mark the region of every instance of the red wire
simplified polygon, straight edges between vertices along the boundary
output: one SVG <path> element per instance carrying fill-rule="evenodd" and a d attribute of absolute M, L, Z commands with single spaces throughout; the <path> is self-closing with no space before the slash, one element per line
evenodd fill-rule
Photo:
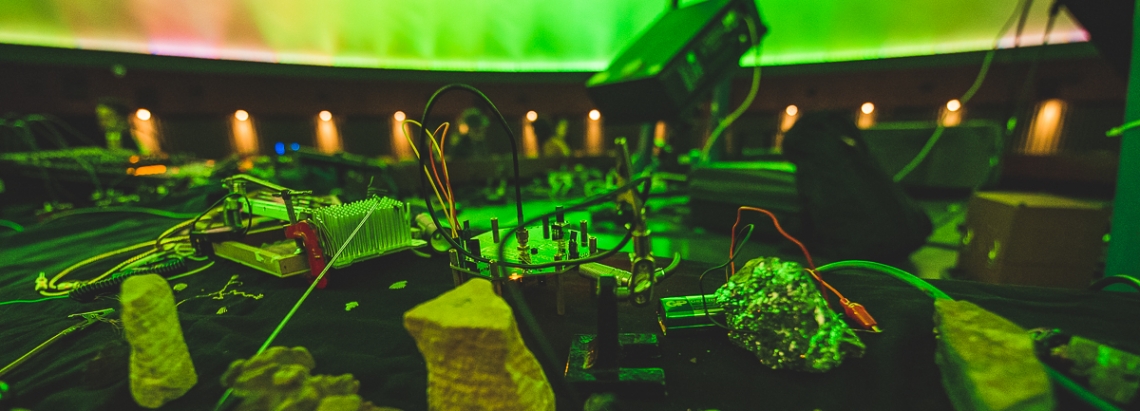
<path fill-rule="evenodd" d="M 809 269 L 809 273 L 822 285 L 836 294 L 841 300 L 841 302 L 846 303 L 846 299 L 836 290 L 822 279 L 816 271 L 816 267 L 812 258 L 806 247 L 798 240 L 789 234 L 783 229 L 775 215 L 769 211 L 761 208 L 743 206 L 738 209 L 736 219 L 733 225 L 732 229 L 729 258 L 735 253 L 736 236 L 737 228 L 740 222 L 742 211 L 753 211 L 765 214 L 771 218 L 775 227 L 781 235 L 798 246 L 804 254 Z M 726 282 L 728 276 L 736 272 L 734 261 L 730 265 L 730 272 L 726 274 Z M 826 290 L 820 290 L 824 298 L 827 298 Z"/>
<path fill-rule="evenodd" d="M 807 271 L 823 287 L 819 290 L 826 302 L 828 298 L 827 289 L 834 293 L 843 307 L 846 315 L 867 329 L 877 332 L 879 331 L 877 324 L 868 311 L 860 304 L 852 302 L 844 297 L 838 290 L 822 279 L 817 270 L 813 260 L 806 247 L 799 241 L 785 231 L 774 214 L 765 209 L 744 206 L 738 209 L 737 216 L 732 228 L 732 242 L 730 246 L 730 258 L 735 252 L 735 238 L 742 211 L 754 211 L 764 213 L 771 218 L 775 227 L 783 237 L 799 246 L 805 257 L 808 267 Z M 735 263 L 730 263 L 731 273 L 735 273 Z"/>
<path fill-rule="evenodd" d="M 440 150 L 440 160 L 444 173 L 444 177 L 449 204 L 452 218 L 456 220 L 451 222 L 453 227 L 458 226 L 456 212 L 452 186 L 450 183 L 450 179 L 445 157 L 444 153 L 446 146 L 445 142 L 448 130 L 449 130 L 449 123 L 444 122 L 436 131 L 436 135 L 441 136 L 439 144 Z M 440 128 L 442 128 L 442 136 L 440 133 Z"/>
<path fill-rule="evenodd" d="M 811 270 L 815 270 L 815 265 L 811 256 L 806 247 L 798 240 L 789 234 L 783 229 L 775 215 L 769 211 L 764 209 L 753 207 L 742 206 L 738 209 L 736 219 L 732 228 L 732 242 L 730 245 L 730 258 L 734 251 L 736 231 L 740 221 L 742 211 L 754 211 L 763 213 L 769 216 L 772 220 L 775 227 L 782 236 L 799 246 L 805 257 L 808 265 Z M 735 262 L 730 264 L 732 273 L 735 273 Z"/>

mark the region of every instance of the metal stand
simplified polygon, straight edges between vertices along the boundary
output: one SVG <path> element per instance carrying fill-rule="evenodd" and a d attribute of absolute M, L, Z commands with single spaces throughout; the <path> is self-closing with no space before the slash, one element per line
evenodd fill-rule
<path fill-rule="evenodd" d="M 615 291 L 617 284 L 616 277 L 605 273 L 598 278 L 599 293 L 597 334 L 577 334 L 571 346 L 566 369 L 565 378 L 584 394 L 603 392 L 613 392 L 649 396 L 662 396 L 665 392 L 665 376 L 662 368 L 622 368 L 622 363 L 648 362 L 660 355 L 655 334 L 644 334 L 618 333 L 617 298 Z"/>

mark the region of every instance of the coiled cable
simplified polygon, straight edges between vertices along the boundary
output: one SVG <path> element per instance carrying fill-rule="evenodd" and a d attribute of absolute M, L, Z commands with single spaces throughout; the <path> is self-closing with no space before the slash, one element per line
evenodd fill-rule
<path fill-rule="evenodd" d="M 69 292 L 68 296 L 79 302 L 86 303 L 94 301 L 98 296 L 114 292 L 127 278 L 138 275 L 149 274 L 167 274 L 184 270 L 186 266 L 185 259 L 177 257 L 169 260 L 133 268 L 127 268 L 113 275 L 108 279 L 78 286 Z"/>

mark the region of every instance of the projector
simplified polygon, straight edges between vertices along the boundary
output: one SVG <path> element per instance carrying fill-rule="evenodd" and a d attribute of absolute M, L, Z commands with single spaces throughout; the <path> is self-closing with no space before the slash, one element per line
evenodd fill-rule
<path fill-rule="evenodd" d="M 728 74 L 738 66 L 740 57 L 762 38 L 766 31 L 753 0 L 709 0 L 701 3 L 669 11 L 610 63 L 607 69 L 592 76 L 586 83 L 589 96 L 610 121 L 625 122 L 667 120 L 672 119 L 707 92 L 717 80 Z M 749 21 L 754 28 L 756 39 L 750 38 Z"/>

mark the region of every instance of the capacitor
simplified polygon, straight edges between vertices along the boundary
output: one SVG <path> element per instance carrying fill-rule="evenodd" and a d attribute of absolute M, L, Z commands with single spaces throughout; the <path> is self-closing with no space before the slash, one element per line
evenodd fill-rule
<path fill-rule="evenodd" d="M 579 243 L 583 246 L 587 245 L 588 241 L 588 224 L 587 220 L 580 220 L 579 227 L 579 233 L 580 231 L 579 239 Z"/>
<path fill-rule="evenodd" d="M 465 245 L 471 255 L 477 258 L 481 257 L 481 248 L 480 241 L 475 238 L 471 238 L 465 241 Z M 466 265 L 469 270 L 476 271 L 478 270 L 478 265 L 476 261 L 468 259 Z"/>
<path fill-rule="evenodd" d="M 477 257 L 481 257 L 481 248 L 480 241 L 476 238 L 472 238 L 465 241 L 465 245 L 467 249 L 473 256 Z"/>
<path fill-rule="evenodd" d="M 550 222 L 548 216 L 547 218 L 543 218 L 542 225 L 543 223 L 543 238 L 549 240 L 551 236 Z"/>
<path fill-rule="evenodd" d="M 493 243 L 498 244 L 500 241 L 500 235 L 498 218 L 493 216 L 490 220 Z"/>
<path fill-rule="evenodd" d="M 555 210 L 556 214 L 556 222 L 560 225 L 564 223 L 565 222 L 564 215 L 564 211 L 563 213 L 564 207 L 562 206 L 556 206 Z"/>
<path fill-rule="evenodd" d="M 591 236 L 588 239 L 589 247 L 589 251 L 590 255 L 596 254 L 598 251 L 597 241 L 597 237 Z"/>
<path fill-rule="evenodd" d="M 575 259 L 579 258 L 579 253 L 578 242 L 572 238 L 569 242 L 568 250 L 569 258 L 571 259 Z"/>

